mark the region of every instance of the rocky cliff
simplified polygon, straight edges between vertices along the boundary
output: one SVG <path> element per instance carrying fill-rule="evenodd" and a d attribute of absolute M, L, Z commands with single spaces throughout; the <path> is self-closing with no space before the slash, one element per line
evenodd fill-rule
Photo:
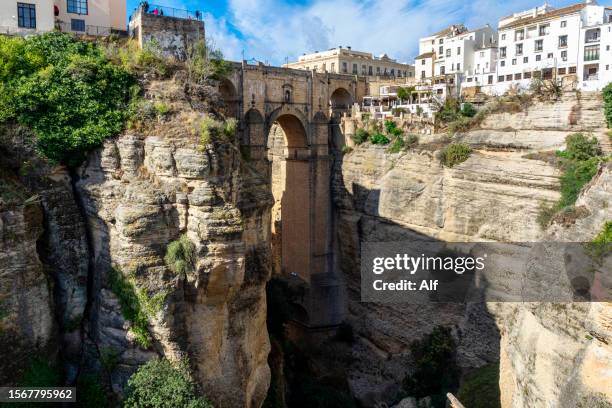
<path fill-rule="evenodd" d="M 447 304 L 421 305 L 380 305 L 361 303 L 359 271 L 360 241 L 390 241 L 428 238 L 456 242 L 493 241 L 505 242 L 566 241 L 590 241 L 612 216 L 608 206 L 611 175 L 608 167 L 603 167 L 576 204 L 589 209 L 584 217 L 565 225 L 556 224 L 543 231 L 536 221 L 540 208 L 558 200 L 560 172 L 551 162 L 554 150 L 563 148 L 565 137 L 570 133 L 580 131 L 595 134 L 606 151 L 610 151 L 604 123 L 602 103 L 600 95 L 567 93 L 557 102 L 534 102 L 525 112 L 489 114 L 479 128 L 453 137 L 468 144 L 475 150 L 466 161 L 451 168 L 440 165 L 439 150 L 447 142 L 446 135 L 422 136 L 418 147 L 396 154 L 388 154 L 386 147 L 363 145 L 357 147 L 337 163 L 333 184 L 337 215 L 338 250 L 349 296 L 349 320 L 361 338 L 352 351 L 365 363 L 353 364 L 351 384 L 360 399 L 371 404 L 378 400 L 387 402 L 411 364 L 408 357 L 410 343 L 440 324 L 454 327 L 459 365 L 468 370 L 501 359 L 501 379 L 503 407 L 573 406 L 603 392 L 611 402 L 612 377 L 603 371 L 610 356 L 610 304 L 545 305 L 487 304 L 484 309 Z"/>
<path fill-rule="evenodd" d="M 268 187 L 241 157 L 239 150 L 232 142 L 201 144 L 197 130 L 204 113 L 192 109 L 177 83 L 166 81 L 148 85 L 146 97 L 168 104 L 172 111 L 141 129 L 130 131 L 106 142 L 103 147 L 91 153 L 84 165 L 72 172 L 42 163 L 32 174 L 16 177 L 21 161 L 8 165 L 17 189 L 30 185 L 38 197 L 32 203 L 7 206 L 0 208 L 2 238 L 0 250 L 2 277 L 2 334 L 23 336 L 22 351 L 34 343 L 41 350 L 60 338 L 60 352 L 70 382 L 81 372 L 96 372 L 120 396 L 130 375 L 144 362 L 159 355 L 171 359 L 188 358 L 202 390 L 217 407 L 260 407 L 269 386 L 265 285 L 270 273 L 269 227 L 272 198 Z M 185 235 L 194 250 L 193 266 L 184 273 L 173 272 L 164 259 L 170 243 Z M 138 327 L 127 313 L 126 295 L 131 295 L 148 319 L 145 327 Z M 3 143 L 8 158 L 21 143 Z"/>

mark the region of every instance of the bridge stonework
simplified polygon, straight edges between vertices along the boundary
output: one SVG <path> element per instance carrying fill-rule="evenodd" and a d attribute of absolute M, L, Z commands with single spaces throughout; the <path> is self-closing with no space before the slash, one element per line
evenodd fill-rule
<path fill-rule="evenodd" d="M 284 184 L 280 201 L 281 225 L 279 229 L 280 238 L 281 276 L 305 287 L 305 294 L 296 306 L 305 312 L 299 323 L 312 328 L 335 326 L 343 320 L 342 291 L 333 253 L 333 236 L 332 203 L 330 191 L 333 158 L 331 142 L 332 127 L 337 124 L 338 116 L 350 111 L 353 102 L 361 99 L 367 93 L 365 79 L 354 76 L 297 70 L 242 63 L 236 64 L 229 78 L 220 85 L 220 92 L 225 103 L 226 115 L 238 118 L 241 148 L 252 164 L 272 185 L 272 168 L 268 152 L 271 129 L 279 125 L 284 135 L 283 152 L 281 157 L 284 173 L 280 178 Z"/>

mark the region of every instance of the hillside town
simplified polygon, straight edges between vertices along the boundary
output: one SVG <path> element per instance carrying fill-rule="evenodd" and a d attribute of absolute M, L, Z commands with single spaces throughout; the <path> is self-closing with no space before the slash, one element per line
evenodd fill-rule
<path fill-rule="evenodd" d="M 496 29 L 490 25 L 473 29 L 459 22 L 418 40 L 418 54 L 412 63 L 401 63 L 386 54 L 378 56 L 346 46 L 301 55 L 297 61 L 284 64 L 285 68 L 306 70 L 322 73 L 334 73 L 366 77 L 368 84 L 368 95 L 358 102 L 361 108 L 383 117 L 399 112 L 404 112 L 430 118 L 448 96 L 480 105 L 489 97 L 503 94 L 511 90 L 528 89 L 534 80 L 549 80 L 566 89 L 597 91 L 612 81 L 612 7 L 599 5 L 596 0 L 585 0 L 584 2 L 556 9 L 547 3 L 528 10 L 518 11 L 499 20 Z M 201 11 L 189 11 L 140 3 L 147 8 L 145 13 L 137 14 L 144 9 L 140 6 L 129 18 L 129 27 L 125 25 L 127 13 L 125 0 L 102 0 L 91 8 L 86 0 L 31 0 L 31 2 L 6 1 L 0 7 L 0 34 L 20 35 L 57 30 L 91 36 L 130 35 L 143 44 L 143 35 L 134 25 L 141 16 L 166 17 L 177 20 L 188 20 L 200 23 L 201 27 L 192 26 L 204 37 L 204 25 Z M 409 90 L 408 98 L 398 98 L 398 91 L 401 87 Z"/>

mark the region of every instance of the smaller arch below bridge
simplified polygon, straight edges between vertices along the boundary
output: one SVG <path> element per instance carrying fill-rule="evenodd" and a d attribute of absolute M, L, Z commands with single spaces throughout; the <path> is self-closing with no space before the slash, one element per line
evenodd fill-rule
<path fill-rule="evenodd" d="M 342 110 L 346 110 L 350 109 L 353 103 L 354 99 L 351 93 L 346 89 L 342 87 L 339 87 L 332 92 L 330 96 L 330 100 L 329 104 L 330 108 L 334 111 Z"/>
<path fill-rule="evenodd" d="M 237 118 L 239 113 L 240 99 L 236 88 L 232 82 L 229 79 L 225 78 L 220 81 L 219 86 L 219 92 L 221 99 L 223 103 L 221 110 L 226 117 L 230 117 Z"/>
<path fill-rule="evenodd" d="M 273 125 L 276 123 L 281 126 L 286 138 L 286 147 L 290 149 L 301 148 L 306 148 L 310 145 L 307 131 L 308 127 L 308 121 L 304 114 L 296 108 L 292 106 L 285 105 L 271 112 L 266 121 L 266 133 L 269 133 Z"/>

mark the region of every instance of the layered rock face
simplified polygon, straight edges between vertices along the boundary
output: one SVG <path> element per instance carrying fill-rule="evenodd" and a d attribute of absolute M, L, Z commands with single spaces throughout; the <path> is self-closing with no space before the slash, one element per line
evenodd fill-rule
<path fill-rule="evenodd" d="M 349 295 L 349 319 L 361 339 L 352 350 L 365 363 L 353 365 L 351 384 L 357 396 L 364 401 L 385 400 L 385 394 L 397 387 L 410 363 L 407 357 L 410 343 L 440 324 L 455 327 L 459 365 L 465 368 L 478 367 L 501 358 L 503 407 L 577 406 L 573 402 L 593 394 L 609 392 L 612 378 L 603 371 L 605 359 L 610 359 L 609 338 L 612 334 L 608 304 L 561 305 L 568 313 L 556 313 L 558 305 L 487 304 L 477 309 L 456 304 L 408 305 L 376 305 L 359 303 L 359 270 L 360 242 L 432 239 L 455 242 L 497 241 L 501 242 L 570 241 L 591 241 L 611 216 L 608 205 L 610 172 L 603 169 L 576 205 L 587 207 L 590 215 L 569 226 L 554 225 L 544 232 L 536 221 L 540 207 L 558 201 L 560 171 L 548 161 L 553 151 L 563 147 L 566 135 L 579 131 L 591 133 L 598 137 L 605 150 L 609 151 L 600 95 L 567 93 L 556 103 L 536 102 L 523 112 L 491 114 L 478 129 L 455 137 L 471 145 L 474 151 L 468 160 L 451 168 L 443 167 L 438 158 L 442 135 L 424 136 L 416 149 L 396 154 L 386 153 L 386 147 L 360 145 L 336 164 L 333 185 L 337 216 L 338 252 Z M 598 335 L 587 341 L 584 334 L 593 329 Z M 598 366 L 600 371 L 587 378 L 585 372 Z M 573 400 L 564 393 L 572 381 Z"/>
<path fill-rule="evenodd" d="M 269 183 L 243 160 L 237 146 L 228 141 L 199 144 L 199 124 L 205 114 L 191 107 L 179 83 L 167 81 L 147 85 L 147 96 L 172 106 L 172 114 L 148 124 L 147 128 L 118 136 L 90 154 L 85 164 L 72 172 L 37 161 L 34 151 L 11 150 L 0 165 L 10 167 L 13 175 L 19 173 L 21 162 L 32 159 L 34 172 L 14 182 L 21 189 L 26 183 L 36 198 L 31 203 L 8 207 L 0 200 L 0 301 L 2 305 L 2 344 L 17 344 L 20 352 L 39 350 L 49 356 L 59 353 L 70 383 L 80 373 L 95 372 L 120 396 L 130 375 L 151 358 L 188 359 L 203 393 L 218 407 L 261 407 L 271 379 L 267 359 L 270 347 L 266 326 L 265 285 L 270 276 L 270 211 L 273 201 Z M 194 265 L 184 273 L 175 273 L 164 260 L 169 244 L 184 235 L 194 247 Z M 134 297 L 149 323 L 137 328 L 133 317 L 126 313 L 126 291 Z M 25 142 L 12 140 L 0 145 L 2 149 L 25 146 Z M 10 362 L 2 362 L 2 373 L 11 373 Z M 21 364 L 24 359 L 15 359 L 12 364 Z"/>
<path fill-rule="evenodd" d="M 269 342 L 265 327 L 266 315 L 265 284 L 270 274 L 269 233 L 271 197 L 267 185 L 243 168 L 237 148 L 226 144 L 199 146 L 187 123 L 192 123 L 195 113 L 182 105 L 176 118 L 158 126 L 147 136 L 140 134 L 126 134 L 106 143 L 81 169 L 76 187 L 86 214 L 92 244 L 94 269 L 93 298 L 87 350 L 95 358 L 96 353 L 110 352 L 117 356 L 117 364 L 111 371 L 112 386 L 119 392 L 128 378 L 140 364 L 158 354 L 173 359 L 188 357 L 205 394 L 218 406 L 258 407 L 265 397 L 270 377 L 267 361 Z M 156 296 L 164 300 L 161 308 L 157 310 L 149 328 L 153 341 L 153 346 L 146 350 L 137 344 L 121 311 L 120 302 L 109 283 L 109 272 L 112 268 L 131 281 L 151 299 Z M 164 261 L 167 245 L 184 233 L 195 246 L 196 261 L 194 270 L 180 276 L 168 269 Z"/>

